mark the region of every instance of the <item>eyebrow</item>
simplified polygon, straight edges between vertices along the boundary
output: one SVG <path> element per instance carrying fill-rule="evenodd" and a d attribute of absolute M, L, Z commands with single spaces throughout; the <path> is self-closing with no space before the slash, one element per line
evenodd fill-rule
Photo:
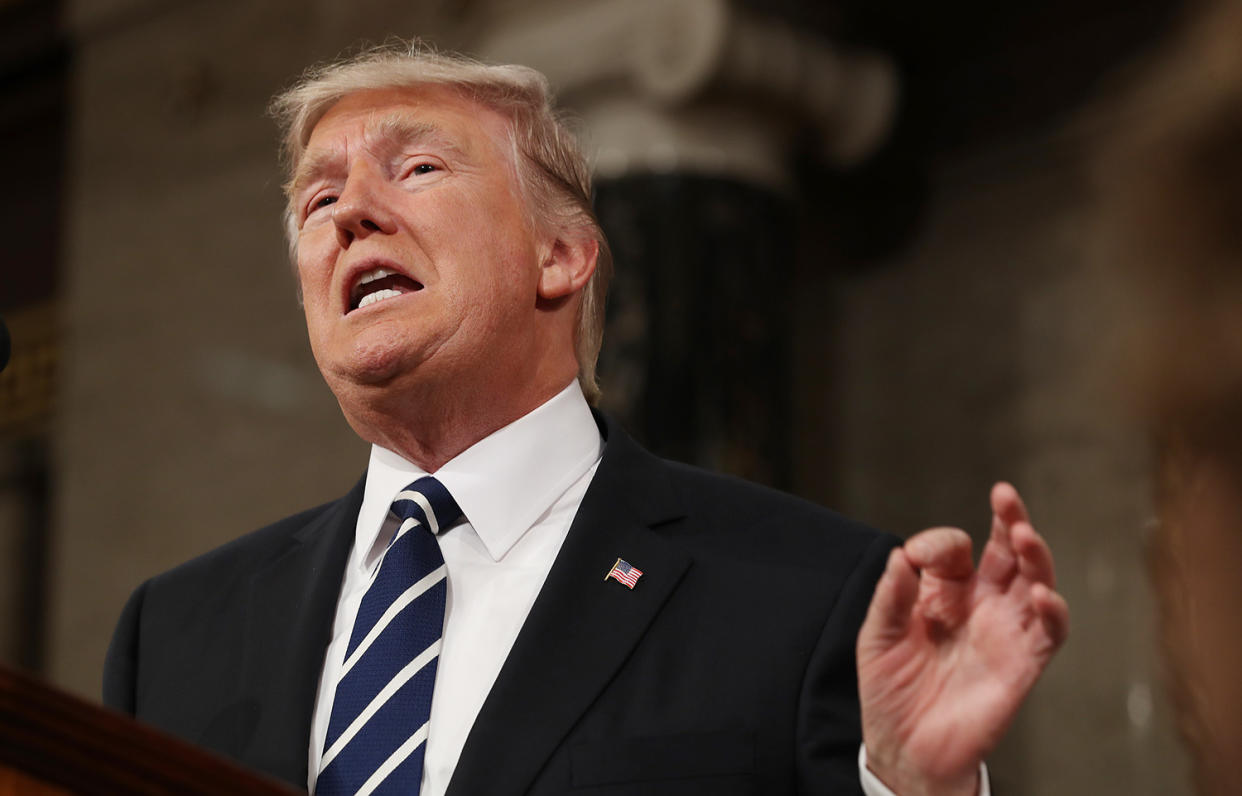
<path fill-rule="evenodd" d="M 438 126 L 429 122 L 413 121 L 398 114 L 389 114 L 368 122 L 365 134 L 368 144 L 374 143 L 386 159 L 394 156 L 398 150 L 411 144 L 432 143 L 438 147 L 458 156 L 465 156 L 464 151 Z M 339 151 L 332 149 L 320 149 L 308 153 L 303 156 L 290 183 L 289 196 L 295 196 L 303 190 L 307 184 L 323 173 L 331 170 L 341 159 Z"/>

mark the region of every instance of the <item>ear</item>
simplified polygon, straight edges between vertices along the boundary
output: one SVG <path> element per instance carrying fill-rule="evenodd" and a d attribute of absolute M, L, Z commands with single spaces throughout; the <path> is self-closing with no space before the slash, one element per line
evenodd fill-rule
<path fill-rule="evenodd" d="M 538 286 L 538 294 L 541 299 L 548 300 L 560 299 L 578 292 L 587 282 L 595 270 L 599 248 L 598 242 L 588 237 L 584 237 L 570 239 L 559 237 L 555 240 L 542 265 Z"/>

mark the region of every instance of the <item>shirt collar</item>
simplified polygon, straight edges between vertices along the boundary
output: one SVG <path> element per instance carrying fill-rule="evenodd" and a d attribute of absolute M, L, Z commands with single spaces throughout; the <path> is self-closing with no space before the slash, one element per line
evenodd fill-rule
<path fill-rule="evenodd" d="M 557 499 L 598 461 L 602 452 L 602 438 L 576 379 L 569 386 L 535 410 L 481 440 L 442 466 L 435 474 L 457 502 L 493 560 L 497 561 L 551 508 Z M 356 550 L 369 550 L 374 545 L 396 493 L 427 472 L 390 451 L 373 444 L 355 541 Z"/>

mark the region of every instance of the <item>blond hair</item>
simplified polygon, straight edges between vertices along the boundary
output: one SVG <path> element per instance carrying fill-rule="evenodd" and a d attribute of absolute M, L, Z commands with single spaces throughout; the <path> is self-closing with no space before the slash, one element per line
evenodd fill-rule
<path fill-rule="evenodd" d="M 1125 373 L 1156 447 L 1156 518 L 1149 560 L 1157 599 L 1160 640 L 1178 727 L 1191 754 L 1198 792 L 1205 794 L 1242 793 L 1242 781 L 1233 756 L 1242 734 L 1241 699 L 1231 676 L 1242 656 L 1235 606 L 1242 593 L 1234 574 L 1242 556 L 1242 410 L 1242 144 L 1242 4 L 1227 0 L 1204 8 L 1149 68 L 1141 83 L 1122 98 L 1114 123 L 1118 129 L 1102 144 L 1096 175 L 1101 197 L 1097 246 L 1123 298 L 1120 320 L 1130 335 Z"/>
<path fill-rule="evenodd" d="M 370 48 L 350 58 L 310 68 L 295 85 L 275 97 L 269 108 L 282 130 L 282 165 L 286 178 L 285 230 L 292 257 L 296 254 L 297 226 L 290 193 L 293 177 L 315 125 L 334 104 L 349 94 L 365 91 L 422 86 L 445 87 L 507 119 L 518 182 L 537 228 L 563 236 L 594 241 L 599 245 L 595 270 L 584 289 L 578 312 L 575 346 L 579 381 L 589 402 L 596 404 L 600 395 L 595 369 L 603 334 L 605 297 L 612 268 L 611 252 L 591 205 L 592 186 L 589 168 L 573 134 L 557 112 L 547 79 L 535 69 L 517 65 L 490 65 L 456 54 L 436 52 L 415 43 Z"/>

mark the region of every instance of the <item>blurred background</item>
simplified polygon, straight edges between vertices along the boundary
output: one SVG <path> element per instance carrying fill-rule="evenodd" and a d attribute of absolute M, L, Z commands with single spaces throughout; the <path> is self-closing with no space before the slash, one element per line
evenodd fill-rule
<path fill-rule="evenodd" d="M 1187 10 L 1172 0 L 1051 0 L 1038 4 L 925 3 L 914 0 L 351 0 L 0 0 L 0 143 L 11 195 L 0 218 L 0 310 L 13 336 L 13 359 L 0 378 L 0 661 L 97 700 L 104 651 L 124 599 L 144 579 L 257 526 L 345 493 L 363 471 L 368 451 L 344 423 L 311 358 L 280 231 L 281 182 L 266 101 L 309 65 L 394 36 L 536 67 L 550 75 L 598 171 L 598 211 L 618 258 L 601 372 L 606 406 L 654 451 L 778 486 L 903 536 L 936 524 L 960 524 L 981 541 L 988 528 L 987 488 L 1001 477 L 1019 486 L 1058 559 L 1060 587 L 1074 609 L 1071 639 L 1039 685 L 991 765 L 998 794 L 1181 794 L 1190 792 L 1160 678 L 1144 543 L 1152 511 L 1147 441 L 1131 422 L 1112 367 L 1116 292 L 1093 261 L 1091 160 L 1105 103 L 1176 27 Z"/>

